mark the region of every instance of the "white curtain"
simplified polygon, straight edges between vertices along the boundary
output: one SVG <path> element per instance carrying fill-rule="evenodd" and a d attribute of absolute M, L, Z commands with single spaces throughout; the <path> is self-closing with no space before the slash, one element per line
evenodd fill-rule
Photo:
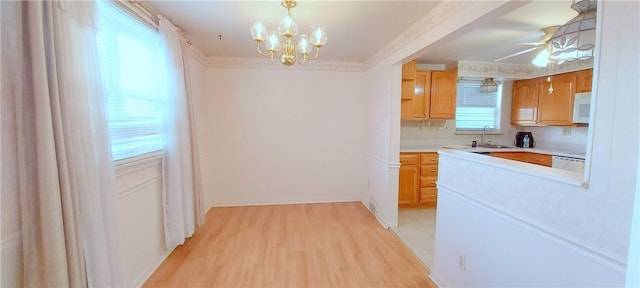
<path fill-rule="evenodd" d="M 24 1 L 14 2 L 2 1 L 2 209 L 3 234 L 7 225 L 20 235 L 21 257 L 8 264 L 2 259 L 3 271 L 14 271 L 16 275 L 2 275 L 3 279 L 9 277 L 15 282 L 2 284 L 31 287 L 54 286 L 62 287 L 117 286 L 121 284 L 114 210 L 114 178 L 106 119 L 106 112 L 102 95 L 95 37 L 96 4 L 88 1 Z M 6 207 L 5 201 L 19 203 L 18 207 Z M 3 268 L 14 265 L 22 266 L 15 269 Z M 4 214 L 7 208 L 12 214 Z"/>
<path fill-rule="evenodd" d="M 196 133 L 189 98 L 187 91 L 183 50 L 184 40 L 180 35 L 176 27 L 165 17 L 160 17 L 159 28 L 161 42 L 162 56 L 167 61 L 165 78 L 167 82 L 165 100 L 165 145 L 163 162 L 164 182 L 164 191 L 165 239 L 168 249 L 184 242 L 184 240 L 195 232 L 195 228 L 204 222 L 204 215 L 202 201 L 202 195 L 198 162 Z"/>

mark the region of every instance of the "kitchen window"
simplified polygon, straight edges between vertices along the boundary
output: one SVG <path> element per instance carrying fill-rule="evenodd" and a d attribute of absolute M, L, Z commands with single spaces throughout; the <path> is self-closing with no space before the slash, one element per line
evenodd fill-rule
<path fill-rule="evenodd" d="M 134 18 L 124 11 L 108 1 L 98 1 L 97 46 L 108 115 L 108 120 L 113 160 L 120 160 L 163 149 L 162 115 L 162 99 L 159 83 L 163 83 L 159 70 L 159 55 L 160 47 L 158 32 Z"/>
<path fill-rule="evenodd" d="M 491 93 L 480 93 L 480 87 L 482 80 L 459 80 L 457 87 L 456 110 L 456 131 L 469 132 L 481 131 L 486 127 L 490 128 L 492 132 L 500 132 L 500 127 L 501 109 L 500 105 L 501 101 L 502 86 L 498 84 L 498 91 Z"/>

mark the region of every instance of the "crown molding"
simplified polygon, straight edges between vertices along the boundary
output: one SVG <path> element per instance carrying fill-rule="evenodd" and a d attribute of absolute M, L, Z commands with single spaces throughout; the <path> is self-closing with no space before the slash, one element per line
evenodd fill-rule
<path fill-rule="evenodd" d="M 279 63 L 275 63 L 266 58 L 241 58 L 219 57 L 206 57 L 206 67 L 213 68 L 232 68 L 255 69 L 284 70 L 304 70 L 327 71 L 359 72 L 363 72 L 365 71 L 363 63 L 353 62 L 341 62 L 321 61 L 315 60 L 307 62 L 303 65 L 296 64 L 292 66 L 287 67 Z"/>
<path fill-rule="evenodd" d="M 187 54 L 204 66 L 207 66 L 207 57 L 198 48 L 191 44 L 187 44 L 186 46 L 186 50 Z"/>
<path fill-rule="evenodd" d="M 488 62 L 462 61 L 458 62 L 458 76 L 477 77 L 488 77 L 508 79 L 527 79 L 545 76 L 550 74 L 556 74 L 570 72 L 592 68 L 593 66 L 593 59 L 589 60 L 566 62 L 561 65 L 553 65 L 551 70 L 547 67 L 537 67 L 530 65 L 526 65 L 502 63 Z"/>

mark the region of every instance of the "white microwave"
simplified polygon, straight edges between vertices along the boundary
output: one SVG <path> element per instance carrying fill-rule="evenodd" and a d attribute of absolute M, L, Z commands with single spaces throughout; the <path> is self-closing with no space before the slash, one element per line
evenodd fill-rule
<path fill-rule="evenodd" d="M 591 103 L 591 92 L 586 92 L 584 93 L 576 93 L 574 99 L 573 123 L 589 123 Z"/>

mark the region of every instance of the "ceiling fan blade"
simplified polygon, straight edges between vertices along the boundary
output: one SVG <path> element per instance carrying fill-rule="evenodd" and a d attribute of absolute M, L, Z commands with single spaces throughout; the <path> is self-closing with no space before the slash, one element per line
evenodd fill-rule
<path fill-rule="evenodd" d="M 514 57 L 520 55 L 533 51 L 539 48 L 540 47 L 533 47 L 508 55 L 494 60 L 494 62 L 497 62 Z"/>

